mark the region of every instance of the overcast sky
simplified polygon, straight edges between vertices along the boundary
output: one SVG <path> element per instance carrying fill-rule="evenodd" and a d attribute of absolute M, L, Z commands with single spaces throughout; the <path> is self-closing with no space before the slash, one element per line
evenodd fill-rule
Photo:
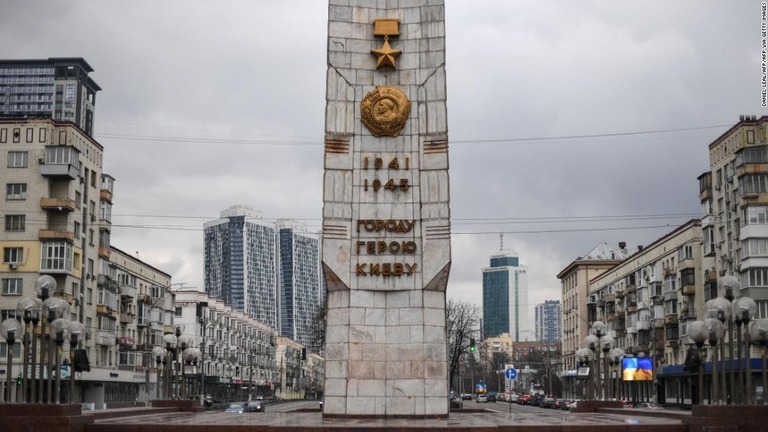
<path fill-rule="evenodd" d="M 531 304 L 561 297 L 556 273 L 601 242 L 645 246 L 700 213 L 697 177 L 708 169 L 708 144 L 745 114 L 768 115 L 760 105 L 760 1 L 678 1 L 674 2 L 446 0 L 447 64 L 453 239 L 453 262 L 448 297 L 482 303 L 482 270 L 500 246 L 500 232 L 504 232 L 504 248 L 516 250 L 528 269 Z M 116 178 L 112 244 L 171 274 L 174 282 L 203 288 L 203 223 L 235 203 L 259 209 L 265 219 L 290 218 L 302 220 L 310 230 L 319 230 L 321 218 L 327 22 L 326 0 L 240 1 L 62 1 L 24 0 L 0 5 L 0 58 L 83 57 L 96 71 L 90 76 L 104 89 L 97 95 L 96 138 L 105 147 L 104 170 Z M 673 132 L 625 134 L 681 129 Z"/>

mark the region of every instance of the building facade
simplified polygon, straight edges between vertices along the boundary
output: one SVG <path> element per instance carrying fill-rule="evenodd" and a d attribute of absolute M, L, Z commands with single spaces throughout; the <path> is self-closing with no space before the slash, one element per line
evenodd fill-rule
<path fill-rule="evenodd" d="M 507 332 L 514 341 L 521 341 L 531 336 L 525 333 L 532 331 L 528 318 L 528 293 L 526 268 L 520 265 L 519 258 L 514 251 L 501 251 L 490 258 L 490 267 L 483 269 L 483 334 L 485 338 L 497 336 Z"/>
<path fill-rule="evenodd" d="M 49 118 L 59 121 L 74 122 L 88 137 L 93 135 L 96 93 L 102 89 L 88 75 L 94 70 L 83 58 L 47 58 L 49 59 L 9 60 L 0 60 L 0 119 L 19 118 Z"/>
<path fill-rule="evenodd" d="M 707 270 L 713 263 L 712 257 L 703 256 L 701 221 L 695 218 L 628 257 L 625 261 L 606 271 L 591 281 L 588 303 L 588 313 L 590 324 L 596 321 L 604 322 L 610 335 L 614 337 L 616 347 L 621 348 L 628 357 L 651 357 L 656 371 L 660 373 L 655 382 L 623 383 L 623 391 L 635 400 L 655 401 L 661 398 L 665 401 L 682 404 L 684 399 L 691 400 L 691 391 L 695 391 L 695 374 L 681 379 L 666 379 L 663 372 L 672 366 L 682 366 L 685 360 L 689 342 L 687 328 L 690 323 L 704 318 L 705 289 L 713 280 L 714 274 Z"/>
<path fill-rule="evenodd" d="M 174 289 L 176 300 L 175 318 L 181 329 L 180 334 L 186 337 L 192 346 L 200 349 L 202 355 L 197 363 L 198 384 L 201 394 L 208 394 L 215 400 L 245 400 L 260 396 L 267 397 L 274 396 L 275 383 L 278 379 L 278 372 L 275 354 L 276 330 L 198 289 Z"/>
<path fill-rule="evenodd" d="M 562 334 L 562 310 L 560 300 L 546 300 L 544 303 L 535 305 L 535 331 L 536 339 L 540 341 L 553 342 L 560 342 Z"/>
<path fill-rule="evenodd" d="M 309 233 L 294 221 L 280 220 L 273 224 L 262 220 L 257 212 L 247 206 L 234 206 L 221 213 L 221 219 L 205 223 L 205 286 L 206 292 L 270 327 L 278 330 L 279 334 L 300 342 L 313 351 L 319 351 L 321 347 L 313 345 L 311 328 L 317 309 L 322 303 L 322 285 L 320 280 L 319 253 L 319 241 L 317 236 Z"/>
<path fill-rule="evenodd" d="M 277 225 L 278 267 L 279 282 L 278 286 L 280 335 L 288 337 L 300 343 L 312 352 L 319 352 L 322 347 L 313 340 L 312 329 L 312 321 L 317 319 L 317 309 L 322 303 L 322 289 L 320 271 L 319 239 L 298 228 L 295 223 L 288 221 L 279 221 Z"/>
<path fill-rule="evenodd" d="M 220 219 L 204 223 L 204 242 L 205 290 L 210 295 L 241 311 L 272 328 L 278 329 L 278 316 L 276 242 L 277 238 L 275 227 L 263 221 L 255 210 L 245 206 L 233 206 L 221 213 Z"/>
<path fill-rule="evenodd" d="M 562 338 L 562 375 L 567 377 L 571 376 L 575 377 L 576 365 L 575 351 L 583 347 L 583 342 L 588 334 L 590 323 L 587 319 L 587 301 L 589 294 L 589 281 L 622 261 L 627 254 L 626 250 L 621 244 L 618 250 L 604 243 L 600 243 L 588 253 L 572 262 L 557 275 L 561 282 L 562 302 L 563 315 L 562 320 L 563 329 Z"/>

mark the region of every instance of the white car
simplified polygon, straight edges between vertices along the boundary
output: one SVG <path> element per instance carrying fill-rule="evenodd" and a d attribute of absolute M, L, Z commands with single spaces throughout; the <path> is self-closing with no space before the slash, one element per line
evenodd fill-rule
<path fill-rule="evenodd" d="M 518 401 L 519 397 L 519 395 L 517 394 L 510 394 L 508 398 L 508 402 L 515 403 Z"/>
<path fill-rule="evenodd" d="M 478 394 L 476 398 L 476 403 L 478 403 L 482 402 L 486 403 L 488 402 L 488 398 L 486 394 L 482 393 L 484 394 Z"/>

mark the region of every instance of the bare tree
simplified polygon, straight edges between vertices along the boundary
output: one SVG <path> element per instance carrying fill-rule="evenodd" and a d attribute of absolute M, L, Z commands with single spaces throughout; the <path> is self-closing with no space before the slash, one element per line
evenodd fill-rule
<path fill-rule="evenodd" d="M 310 331 L 310 335 L 311 341 L 309 349 L 312 352 L 320 353 L 324 350 L 326 333 L 327 311 L 327 296 L 326 299 L 322 304 L 317 304 L 314 311 L 312 313 L 312 317 Z"/>
<path fill-rule="evenodd" d="M 470 302 L 448 299 L 446 310 L 448 326 L 449 360 L 449 367 L 450 383 L 453 388 L 455 381 L 455 377 L 459 369 L 462 354 L 469 353 L 470 339 L 474 338 L 479 342 L 479 335 L 480 307 Z"/>

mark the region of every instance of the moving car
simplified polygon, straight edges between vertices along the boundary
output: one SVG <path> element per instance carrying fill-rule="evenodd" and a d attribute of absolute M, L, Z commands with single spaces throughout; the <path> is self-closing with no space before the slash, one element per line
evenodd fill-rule
<path fill-rule="evenodd" d="M 256 401 L 249 402 L 245 408 L 245 412 L 264 412 L 265 410 L 265 405 L 263 401 L 261 400 L 254 400 Z"/>
<path fill-rule="evenodd" d="M 478 403 L 482 402 L 486 403 L 488 402 L 488 398 L 486 394 L 478 394 L 476 398 L 476 403 Z"/>
<path fill-rule="evenodd" d="M 245 403 L 240 402 L 236 402 L 234 403 L 230 403 L 227 407 L 225 411 L 225 412 L 232 413 L 243 413 L 245 410 Z"/>

